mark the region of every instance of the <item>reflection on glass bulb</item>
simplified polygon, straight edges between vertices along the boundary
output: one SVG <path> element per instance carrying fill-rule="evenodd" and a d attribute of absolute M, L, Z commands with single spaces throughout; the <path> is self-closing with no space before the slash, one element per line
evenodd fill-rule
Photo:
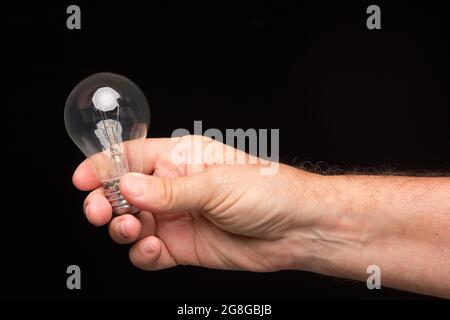
<path fill-rule="evenodd" d="M 67 100 L 65 108 L 65 122 L 67 130 L 72 139 L 80 149 L 94 164 L 98 178 L 104 185 L 105 194 L 112 206 L 115 214 L 136 213 L 138 210 L 129 205 L 119 192 L 119 178 L 127 172 L 142 172 L 142 153 L 143 145 L 148 129 L 150 116 L 148 103 L 144 95 L 136 85 L 125 77 L 110 73 L 99 73 L 82 80 L 72 91 Z"/>

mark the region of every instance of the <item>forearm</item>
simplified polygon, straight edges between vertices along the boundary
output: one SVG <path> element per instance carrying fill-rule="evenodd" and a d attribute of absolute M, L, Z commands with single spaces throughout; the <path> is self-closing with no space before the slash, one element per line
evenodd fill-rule
<path fill-rule="evenodd" d="M 312 271 L 335 276 L 364 280 L 369 276 L 366 272 L 368 266 L 375 265 L 380 266 L 382 285 L 428 294 L 450 297 L 450 178 L 424 178 L 369 176 L 329 176 L 320 178 L 321 197 L 320 214 L 311 231 L 314 256 L 307 268 Z"/>

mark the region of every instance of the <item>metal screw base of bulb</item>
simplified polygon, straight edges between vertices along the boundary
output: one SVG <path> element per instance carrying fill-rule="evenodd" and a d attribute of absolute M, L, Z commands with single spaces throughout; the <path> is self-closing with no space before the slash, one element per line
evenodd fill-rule
<path fill-rule="evenodd" d="M 140 212 L 139 210 L 131 205 L 125 200 L 120 192 L 119 185 L 119 179 L 115 179 L 106 182 L 103 184 L 104 192 L 106 197 L 110 203 L 113 209 L 113 213 L 116 215 L 131 214 L 136 214 Z"/>

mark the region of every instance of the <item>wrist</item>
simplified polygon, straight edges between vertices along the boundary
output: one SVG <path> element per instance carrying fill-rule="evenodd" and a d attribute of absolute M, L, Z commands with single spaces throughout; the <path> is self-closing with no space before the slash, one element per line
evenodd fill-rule
<path fill-rule="evenodd" d="M 373 217 L 369 218 L 356 208 L 358 204 L 355 197 L 359 196 L 356 186 L 352 184 L 350 176 L 325 176 L 307 173 L 299 182 L 298 188 L 304 191 L 298 201 L 296 216 L 296 227 L 290 235 L 292 249 L 295 254 L 292 268 L 315 272 L 329 275 L 348 276 L 355 267 L 355 257 L 359 256 L 374 240 L 376 233 L 372 228 Z M 366 273 L 366 267 L 360 265 L 361 272 Z"/>
<path fill-rule="evenodd" d="M 450 238 L 443 232 L 448 224 L 449 205 L 447 200 L 449 179 L 389 177 L 383 176 L 350 176 L 318 176 L 314 184 L 317 196 L 310 199 L 316 202 L 315 219 L 308 225 L 299 225 L 296 232 L 291 233 L 290 248 L 294 254 L 292 268 L 310 271 L 333 276 L 361 280 L 368 279 L 368 266 L 377 266 L 382 273 L 383 285 L 416 292 L 432 294 L 449 297 L 450 283 L 445 269 L 450 254 L 445 245 Z M 299 205 L 300 215 L 308 213 L 304 211 L 310 204 L 306 206 Z M 302 199 L 306 204 L 308 199 Z"/>

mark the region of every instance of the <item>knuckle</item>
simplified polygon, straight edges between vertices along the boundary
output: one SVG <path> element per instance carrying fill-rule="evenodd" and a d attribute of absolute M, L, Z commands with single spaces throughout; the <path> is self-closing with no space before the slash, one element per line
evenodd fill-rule
<path fill-rule="evenodd" d="M 229 172 L 225 166 L 221 165 L 211 165 L 207 170 L 202 173 L 203 177 L 203 181 L 202 184 L 207 192 L 211 196 L 207 199 L 208 201 L 219 193 L 223 186 L 225 180 L 229 178 Z"/>
<path fill-rule="evenodd" d="M 168 178 L 159 178 L 158 181 L 156 188 L 156 202 L 158 207 L 164 209 L 171 209 L 173 206 L 174 199 L 173 194 L 173 186 L 172 179 Z"/>
<path fill-rule="evenodd" d="M 223 165 L 218 165 L 216 164 L 211 166 L 205 171 L 206 175 L 205 176 L 208 186 L 213 187 L 222 184 L 223 182 L 231 173 L 229 168 Z"/>
<path fill-rule="evenodd" d="M 186 147 L 192 147 L 193 145 L 197 145 L 204 146 L 214 142 L 216 142 L 216 140 L 212 139 L 213 138 L 207 136 L 193 135 L 185 135 L 187 136 L 183 136 L 179 142 L 179 144 L 183 145 Z"/>
<path fill-rule="evenodd" d="M 208 143 L 215 142 L 215 140 L 210 137 L 206 136 L 202 136 L 202 142 L 204 143 Z"/>

